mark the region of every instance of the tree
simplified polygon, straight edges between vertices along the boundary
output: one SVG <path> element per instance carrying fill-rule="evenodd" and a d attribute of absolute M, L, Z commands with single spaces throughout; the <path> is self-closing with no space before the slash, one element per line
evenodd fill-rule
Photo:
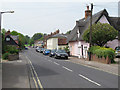
<path fill-rule="evenodd" d="M 34 41 L 42 38 L 43 36 L 43 34 L 41 33 L 35 33 L 32 38 Z"/>
<path fill-rule="evenodd" d="M 66 34 L 70 34 L 71 32 L 71 30 L 70 30 L 66 32 Z"/>
<path fill-rule="evenodd" d="M 5 49 L 6 47 L 5 42 L 4 44 L 6 30 L 4 29 L 2 29 L 2 34 L 1 32 L 2 36 L 2 54 L 5 53 Z"/>
<path fill-rule="evenodd" d="M 31 38 L 29 42 L 29 43 L 31 47 L 33 43 L 34 45 L 34 40 Z"/>
<path fill-rule="evenodd" d="M 99 22 L 97 24 L 93 24 L 92 27 L 92 45 L 104 46 L 108 41 L 111 41 L 115 39 L 118 35 L 118 33 L 116 29 L 115 29 L 110 25 L 106 23 L 103 23 L 103 24 Z M 90 27 L 84 32 L 83 36 L 83 40 L 84 40 L 89 43 L 89 37 L 90 31 Z"/>
<path fill-rule="evenodd" d="M 14 35 L 18 35 L 18 32 L 17 31 L 13 31 L 9 34 Z"/>
<path fill-rule="evenodd" d="M 25 37 L 25 44 L 28 44 L 30 40 L 30 38 L 27 34 Z"/>

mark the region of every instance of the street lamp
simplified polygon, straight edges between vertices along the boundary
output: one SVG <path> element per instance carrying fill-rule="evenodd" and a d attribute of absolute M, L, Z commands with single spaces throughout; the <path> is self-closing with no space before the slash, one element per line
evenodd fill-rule
<path fill-rule="evenodd" d="M 1 27 L 1 22 L 2 14 L 7 13 L 14 13 L 14 11 L 7 11 L 3 12 L 0 12 L 0 58 L 1 60 L 2 52 L 2 40 Z M 0 60 L 0 62 L 1 62 L 1 61 Z"/>

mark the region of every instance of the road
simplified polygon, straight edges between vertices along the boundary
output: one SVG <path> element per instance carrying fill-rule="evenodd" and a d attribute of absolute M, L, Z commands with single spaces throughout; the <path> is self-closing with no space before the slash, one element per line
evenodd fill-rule
<path fill-rule="evenodd" d="M 71 62 L 68 61 L 70 60 L 55 59 L 48 56 L 45 56 L 41 53 L 36 52 L 34 48 L 30 48 L 30 49 L 25 51 L 23 54 L 27 59 L 30 67 L 31 68 L 31 72 L 34 77 L 33 78 L 33 82 L 35 83 L 35 87 L 42 88 L 118 88 L 118 77 L 119 76 L 115 75 L 105 72 L 101 71 L 91 68 L 81 65 L 76 64 Z"/>

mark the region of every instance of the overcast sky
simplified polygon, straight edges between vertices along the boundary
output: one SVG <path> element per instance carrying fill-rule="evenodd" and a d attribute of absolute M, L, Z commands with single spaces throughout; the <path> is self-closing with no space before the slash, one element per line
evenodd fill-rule
<path fill-rule="evenodd" d="M 61 2 L 58 0 L 44 0 L 44 2 L 41 0 L 3 0 L 1 5 L 0 11 L 6 11 L 13 10 L 16 12 L 12 14 L 3 14 L 2 17 L 2 28 L 5 28 L 6 30 L 10 29 L 11 31 L 14 30 L 15 30 L 25 35 L 27 35 L 31 36 L 35 33 L 41 32 L 42 33 L 50 33 L 56 31 L 56 29 L 59 29 L 61 33 L 65 33 L 66 31 L 71 30 L 74 28 L 76 21 L 84 17 L 85 15 L 84 11 L 86 10 L 86 5 L 90 5 L 91 1 L 95 5 L 93 11 L 93 13 L 97 13 L 99 11 L 105 9 L 103 8 L 107 9 L 108 12 L 110 16 L 117 17 L 118 15 L 118 0 L 114 0 L 112 3 L 113 0 L 107 0 L 104 2 L 105 0 L 83 0 L 85 1 L 77 0 L 60 0 L 63 2 Z"/>

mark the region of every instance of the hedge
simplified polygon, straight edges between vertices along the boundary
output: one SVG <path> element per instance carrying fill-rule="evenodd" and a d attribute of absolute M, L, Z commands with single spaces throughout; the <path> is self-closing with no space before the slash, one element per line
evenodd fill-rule
<path fill-rule="evenodd" d="M 107 55 L 111 60 L 111 62 L 114 62 L 115 52 L 116 51 L 111 48 L 107 48 L 98 46 L 93 46 L 89 49 L 89 53 L 90 52 L 95 55 L 99 58 L 100 58 L 104 57 L 106 60 Z"/>
<path fill-rule="evenodd" d="M 6 60 L 7 58 L 8 60 L 8 55 L 13 54 L 18 54 L 19 53 L 19 49 L 18 51 L 17 47 L 13 46 L 6 46 L 5 49 L 5 53 L 3 53 L 2 58 Z"/>
<path fill-rule="evenodd" d="M 4 60 L 8 59 L 8 55 L 10 55 L 10 53 L 4 53 L 2 56 L 2 57 Z"/>

